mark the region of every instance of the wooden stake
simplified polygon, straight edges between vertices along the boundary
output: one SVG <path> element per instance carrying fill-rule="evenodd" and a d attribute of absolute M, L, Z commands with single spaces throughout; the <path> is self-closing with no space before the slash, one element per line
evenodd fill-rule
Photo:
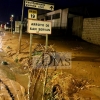
<path fill-rule="evenodd" d="M 29 57 L 31 60 L 32 50 L 32 46 L 33 34 L 30 34 L 30 46 L 29 50 L 30 49 L 29 53 Z"/>

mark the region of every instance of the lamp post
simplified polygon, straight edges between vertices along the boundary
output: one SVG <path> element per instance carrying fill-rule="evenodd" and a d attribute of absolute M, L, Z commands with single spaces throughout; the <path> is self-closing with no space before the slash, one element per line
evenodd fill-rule
<path fill-rule="evenodd" d="M 12 34 L 13 24 L 13 19 L 14 15 L 11 15 L 10 19 L 11 23 L 11 32 Z"/>
<path fill-rule="evenodd" d="M 14 15 L 11 15 L 11 17 L 14 17 Z"/>
<path fill-rule="evenodd" d="M 23 23 L 22 25 L 23 20 L 24 8 L 24 4 L 25 0 L 23 0 L 22 10 L 21 23 L 20 31 L 19 42 L 19 54 L 21 51 L 21 43 L 22 35 Z"/>

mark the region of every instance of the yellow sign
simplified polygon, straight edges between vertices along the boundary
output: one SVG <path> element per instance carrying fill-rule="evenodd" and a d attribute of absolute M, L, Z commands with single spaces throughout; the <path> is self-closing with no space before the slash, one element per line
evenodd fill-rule
<path fill-rule="evenodd" d="M 37 19 L 37 10 L 29 9 L 28 12 L 28 18 L 31 19 Z"/>

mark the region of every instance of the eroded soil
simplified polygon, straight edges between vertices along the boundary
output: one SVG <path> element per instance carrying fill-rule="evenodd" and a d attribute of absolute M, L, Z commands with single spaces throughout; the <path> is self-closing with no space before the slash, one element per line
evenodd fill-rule
<path fill-rule="evenodd" d="M 97 46 L 75 38 L 67 38 L 62 39 L 58 37 L 54 38 L 50 37 L 49 40 L 49 44 L 52 48 L 58 52 L 70 52 L 71 54 L 71 68 L 69 69 L 56 69 L 48 70 L 45 92 L 44 100 L 100 100 L 100 51 L 100 46 Z M 1 64 L 0 69 L 1 81 L 2 79 L 8 87 L 9 85 L 5 82 L 4 77 L 6 77 L 8 81 L 11 80 L 18 82 L 25 90 L 24 93 L 25 93 L 24 97 L 28 100 L 28 96 L 30 96 L 30 100 L 42 100 L 43 88 L 44 79 L 45 75 L 45 71 L 43 70 L 39 72 L 39 70 L 35 72 L 35 76 L 32 72 L 32 75 L 31 80 L 32 84 L 30 84 L 30 95 L 28 95 L 29 76 L 31 71 L 30 72 L 29 53 L 29 34 L 23 34 L 21 47 L 21 51 L 20 55 L 18 52 L 19 42 L 19 34 L 12 34 L 9 32 L 5 32 L 5 34 L 0 36 L 1 45 L 0 43 L 1 50 L 0 55 L 0 60 Z M 34 35 L 33 37 L 33 41 L 32 50 L 34 53 L 34 49 L 38 46 L 36 45 L 41 44 L 45 45 L 45 37 Z M 2 65 L 2 61 L 7 61 L 9 65 Z M 17 99 L 17 98 L 13 100 L 25 100 L 23 99 Z M 13 89 L 8 88 L 13 92 L 14 95 Z M 1 95 L 1 91 L 0 94 L 1 98 L 3 98 Z M 0 99 L 0 100 L 4 100 L 6 99 Z M 0 84 L 3 85 L 2 82 Z M 15 85 L 15 89 L 16 91 L 16 87 Z"/>

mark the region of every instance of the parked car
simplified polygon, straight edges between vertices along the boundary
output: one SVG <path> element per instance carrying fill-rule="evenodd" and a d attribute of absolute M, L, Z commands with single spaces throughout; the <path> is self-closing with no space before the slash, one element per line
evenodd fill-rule
<path fill-rule="evenodd" d="M 5 24 L 4 27 L 5 31 L 7 31 L 11 29 L 11 28 L 10 24 Z"/>

